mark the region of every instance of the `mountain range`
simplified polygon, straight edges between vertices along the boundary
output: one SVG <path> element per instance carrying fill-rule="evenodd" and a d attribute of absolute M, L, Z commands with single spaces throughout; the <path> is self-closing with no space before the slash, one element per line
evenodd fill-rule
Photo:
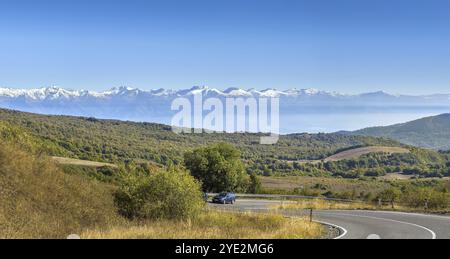
<path fill-rule="evenodd" d="M 286 90 L 268 89 L 264 90 L 233 88 L 222 90 L 205 86 L 196 86 L 191 88 L 178 90 L 164 89 L 144 90 L 128 87 L 118 87 L 103 91 L 72 90 L 56 87 L 29 89 L 0 88 L 0 108 L 4 108 L 42 114 L 79 116 L 170 124 L 171 119 L 176 112 L 171 110 L 172 101 L 179 97 L 191 98 L 197 94 L 202 94 L 204 99 L 212 97 L 223 99 L 228 97 L 257 98 L 280 97 L 280 125 L 282 133 L 308 132 L 333 132 L 341 130 L 354 130 L 374 126 L 384 126 L 432 115 L 450 112 L 450 94 L 418 95 L 420 96 L 390 94 L 383 91 L 359 94 L 348 94 L 323 91 L 315 89 L 290 89 Z"/>
<path fill-rule="evenodd" d="M 314 88 L 300 89 L 293 88 L 287 90 L 267 89 L 263 90 L 234 88 L 230 88 L 223 90 L 206 86 L 195 86 L 191 88 L 178 90 L 160 88 L 160 89 L 144 90 L 123 86 L 120 87 L 115 87 L 105 91 L 71 90 L 58 87 L 51 87 L 28 89 L 18 89 L 14 88 L 0 87 L 0 98 L 5 99 L 14 99 L 23 98 L 30 101 L 57 100 L 65 100 L 89 98 L 103 99 L 121 97 L 156 97 L 160 98 L 165 97 L 183 97 L 190 96 L 201 93 L 205 96 L 210 97 L 255 97 L 306 98 L 325 98 L 346 100 L 350 100 L 395 101 L 403 102 L 413 100 L 420 100 L 424 103 L 450 103 L 450 94 L 416 95 L 418 96 L 393 94 L 382 91 L 359 94 L 347 94 L 335 92 L 322 91 Z"/>
<path fill-rule="evenodd" d="M 31 100 L 48 100 L 67 99 L 92 97 L 95 98 L 105 98 L 119 96 L 129 96 L 164 97 L 179 97 L 188 96 L 200 93 L 209 96 L 238 97 L 280 97 L 284 96 L 297 97 L 306 95 L 310 96 L 315 95 L 329 95 L 336 96 L 340 94 L 326 92 L 313 89 L 290 89 L 285 91 L 281 91 L 274 89 L 268 89 L 260 91 L 253 89 L 246 90 L 237 88 L 229 88 L 223 91 L 218 89 L 205 86 L 195 86 L 191 88 L 178 90 L 167 89 L 155 89 L 147 91 L 129 87 L 121 86 L 123 87 L 117 87 L 104 91 L 100 92 L 84 90 L 69 90 L 57 87 L 53 87 L 29 89 L 0 88 L 0 97 L 9 98 L 18 98 L 22 97 Z"/>

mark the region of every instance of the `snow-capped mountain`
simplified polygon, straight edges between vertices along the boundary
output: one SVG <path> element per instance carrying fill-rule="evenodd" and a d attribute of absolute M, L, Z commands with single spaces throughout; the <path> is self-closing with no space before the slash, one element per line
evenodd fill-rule
<path fill-rule="evenodd" d="M 260 91 L 253 89 L 246 90 L 238 88 L 229 88 L 223 91 L 215 88 L 211 88 L 207 86 L 195 86 L 189 89 L 177 90 L 155 89 L 146 91 L 135 88 L 127 87 L 117 87 L 101 92 L 82 90 L 70 90 L 54 87 L 31 89 L 0 88 L 0 98 L 18 98 L 22 97 L 31 100 L 45 100 L 66 99 L 84 97 L 92 97 L 96 98 L 120 96 L 136 96 L 141 95 L 155 97 L 165 96 L 180 97 L 191 96 L 197 94 L 202 94 L 206 96 L 239 97 L 293 97 L 306 96 L 323 95 L 336 96 L 336 94 L 317 90 L 318 89 L 290 89 L 283 91 L 275 89 L 268 89 Z"/>
<path fill-rule="evenodd" d="M 277 97 L 281 98 L 324 97 L 349 100 L 355 100 L 359 99 L 364 100 L 378 100 L 382 101 L 395 99 L 399 101 L 406 99 L 411 99 L 439 101 L 450 101 L 450 94 L 438 94 L 421 96 L 394 95 L 383 91 L 353 95 L 332 92 L 322 91 L 313 88 L 303 89 L 296 89 L 296 88 L 284 90 L 272 89 L 259 90 L 253 89 L 229 88 L 225 90 L 221 90 L 204 86 L 195 86 L 191 88 L 179 90 L 165 89 L 140 90 L 140 89 L 122 86 L 99 92 L 84 90 L 72 90 L 56 87 L 29 89 L 0 88 L 0 98 L 5 99 L 11 99 L 24 98 L 28 100 L 57 100 L 61 99 L 65 100 L 90 97 L 95 98 L 113 98 L 122 96 L 131 97 L 138 97 L 142 96 L 147 97 L 186 97 L 201 94 L 205 97 L 263 97 L 272 98 Z"/>
<path fill-rule="evenodd" d="M 230 98 L 267 98 L 276 97 L 280 98 L 280 119 L 289 118 L 293 121 L 285 124 L 294 127 L 299 131 L 303 129 L 310 131 L 332 131 L 327 129 L 328 125 L 335 125 L 335 127 L 345 122 L 344 126 L 339 126 L 338 130 L 344 129 L 349 130 L 365 127 L 382 125 L 387 120 L 385 116 L 379 114 L 411 114 L 408 119 L 418 118 L 424 115 L 444 113 L 450 112 L 450 94 L 438 94 L 422 96 L 394 95 L 382 91 L 355 95 L 323 91 L 315 89 L 289 89 L 285 90 L 273 89 L 258 90 L 254 89 L 229 88 L 224 90 L 203 86 L 196 86 L 191 88 L 178 90 L 164 89 L 144 90 L 128 87 L 118 87 L 103 91 L 72 90 L 56 87 L 29 89 L 0 88 L 0 108 L 5 108 L 36 113 L 80 116 L 163 123 L 169 124 L 172 116 L 177 112 L 171 109 L 172 100 L 181 97 L 190 99 L 194 96 L 201 94 L 204 99 L 212 97 L 221 99 Z M 340 120 L 340 115 L 359 114 L 357 118 L 348 121 Z M 322 118 L 323 122 L 320 126 L 312 123 L 318 118 Z M 369 122 L 374 121 L 374 116 L 378 116 L 380 122 L 373 125 Z M 350 123 L 355 126 L 347 127 Z M 330 117 L 333 113 L 336 117 Z"/>
<path fill-rule="evenodd" d="M 10 103 L 17 100 L 28 101 L 36 101 L 44 103 L 47 101 L 66 101 L 68 100 L 77 101 L 85 99 L 95 99 L 102 100 L 109 99 L 132 98 L 140 99 L 141 98 L 162 99 L 182 97 L 190 97 L 194 95 L 202 94 L 204 98 L 213 97 L 234 97 L 277 98 L 301 101 L 309 100 L 314 101 L 326 100 L 331 102 L 340 101 L 346 101 L 350 105 L 361 101 L 368 102 L 379 102 L 379 104 L 386 104 L 393 101 L 398 104 L 409 103 L 413 100 L 419 101 L 415 105 L 425 104 L 427 103 L 448 105 L 450 101 L 450 94 L 438 94 L 422 96 L 394 95 L 383 91 L 354 95 L 323 91 L 311 88 L 307 89 L 291 89 L 285 90 L 271 89 L 259 90 L 253 89 L 229 88 L 225 90 L 221 90 L 204 86 L 195 86 L 191 88 L 179 90 L 165 89 L 142 90 L 135 88 L 122 86 L 100 92 L 84 90 L 72 90 L 56 87 L 29 89 L 0 88 L 0 99 L 5 103 Z"/>

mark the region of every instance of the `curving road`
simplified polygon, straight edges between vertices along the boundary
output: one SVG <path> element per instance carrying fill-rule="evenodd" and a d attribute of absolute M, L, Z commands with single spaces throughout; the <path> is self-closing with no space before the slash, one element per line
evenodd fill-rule
<path fill-rule="evenodd" d="M 314 220 L 338 226 L 341 227 L 342 239 L 450 239 L 450 217 L 443 216 L 395 212 L 371 211 L 351 210 L 329 210 L 324 211 L 314 211 Z M 223 209 L 228 209 L 244 211 L 264 211 L 275 205 L 280 203 L 280 201 L 270 200 L 252 200 L 240 199 L 233 205 L 219 205 L 211 204 L 211 206 Z M 309 214 L 304 210 L 286 210 L 282 212 L 287 216 L 304 216 Z"/>

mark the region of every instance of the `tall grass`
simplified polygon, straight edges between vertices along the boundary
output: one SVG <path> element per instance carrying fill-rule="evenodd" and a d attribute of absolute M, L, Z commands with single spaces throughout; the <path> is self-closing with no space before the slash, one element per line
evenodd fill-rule
<path fill-rule="evenodd" d="M 280 204 L 275 204 L 270 208 L 275 211 L 280 210 L 308 209 L 321 210 L 369 210 L 392 211 L 417 212 L 424 212 L 424 209 L 417 209 L 406 206 L 403 204 L 395 204 L 395 207 L 393 209 L 391 204 L 384 202 L 379 206 L 378 204 L 360 201 L 346 202 L 333 201 L 320 199 L 312 199 L 310 200 L 295 200 L 281 202 Z M 430 210 L 427 212 L 439 212 Z"/>
<path fill-rule="evenodd" d="M 88 227 L 104 227 L 119 222 L 111 192 L 110 187 L 79 176 L 64 174 L 54 163 L 44 156 L 32 155 L 6 143 L 1 142 L 0 155 L 0 238 L 64 238 L 73 233 L 78 233 Z"/>
<path fill-rule="evenodd" d="M 294 218 L 286 218 L 278 214 L 238 213 L 214 211 L 209 211 L 203 213 L 195 219 L 183 221 L 163 220 L 139 222 L 129 222 L 128 224 L 117 226 L 107 230 L 93 229 L 83 232 L 81 237 L 88 239 L 192 239 L 250 239 L 254 238 L 259 239 L 306 239 L 319 238 L 327 235 L 327 231 L 322 225 L 315 223 L 311 223 L 304 219 Z"/>
<path fill-rule="evenodd" d="M 272 209 L 305 209 L 328 210 L 354 210 L 358 209 L 373 210 L 377 208 L 374 205 L 362 202 L 343 202 L 331 201 L 320 199 L 313 199 L 309 200 L 288 201 L 273 205 Z"/>

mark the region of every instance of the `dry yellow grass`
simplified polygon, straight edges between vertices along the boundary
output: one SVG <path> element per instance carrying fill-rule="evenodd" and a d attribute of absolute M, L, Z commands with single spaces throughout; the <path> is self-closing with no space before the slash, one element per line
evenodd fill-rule
<path fill-rule="evenodd" d="M 362 202 L 350 202 L 352 203 L 329 201 L 316 199 L 314 200 L 290 201 L 286 201 L 270 206 L 270 209 L 276 213 L 279 210 L 303 210 L 307 209 L 322 210 L 369 210 L 386 211 L 413 212 L 418 212 L 422 213 L 425 212 L 423 208 L 413 208 L 400 204 L 396 203 L 393 209 L 390 203 L 385 202 L 380 206 L 374 204 L 370 204 Z M 440 210 L 428 210 L 427 213 L 442 214 L 448 214 L 448 210 L 444 209 Z"/>
<path fill-rule="evenodd" d="M 73 175 L 64 174 L 52 161 L 45 157 L 31 155 L 15 147 L 0 141 L 0 239 L 29 238 L 65 238 L 70 234 L 80 232 L 85 228 L 104 227 L 122 221 L 117 215 L 110 187 L 101 183 Z"/>
<path fill-rule="evenodd" d="M 141 223 L 130 223 L 114 227 L 107 230 L 89 230 L 82 233 L 81 237 L 87 239 L 311 239 L 326 236 L 327 230 L 321 225 L 317 223 L 310 223 L 306 219 L 296 218 L 286 218 L 281 215 L 277 214 L 239 213 L 212 211 L 202 213 L 197 219 L 186 221 L 179 221 L 177 222 L 164 220 Z"/>
<path fill-rule="evenodd" d="M 328 210 L 353 210 L 360 209 L 371 210 L 378 209 L 374 205 L 361 202 L 344 202 L 330 201 L 318 199 L 314 199 L 310 200 L 306 200 L 292 201 L 285 202 L 278 204 L 272 206 L 272 209 L 276 210 L 281 209 L 305 209 Z"/>

